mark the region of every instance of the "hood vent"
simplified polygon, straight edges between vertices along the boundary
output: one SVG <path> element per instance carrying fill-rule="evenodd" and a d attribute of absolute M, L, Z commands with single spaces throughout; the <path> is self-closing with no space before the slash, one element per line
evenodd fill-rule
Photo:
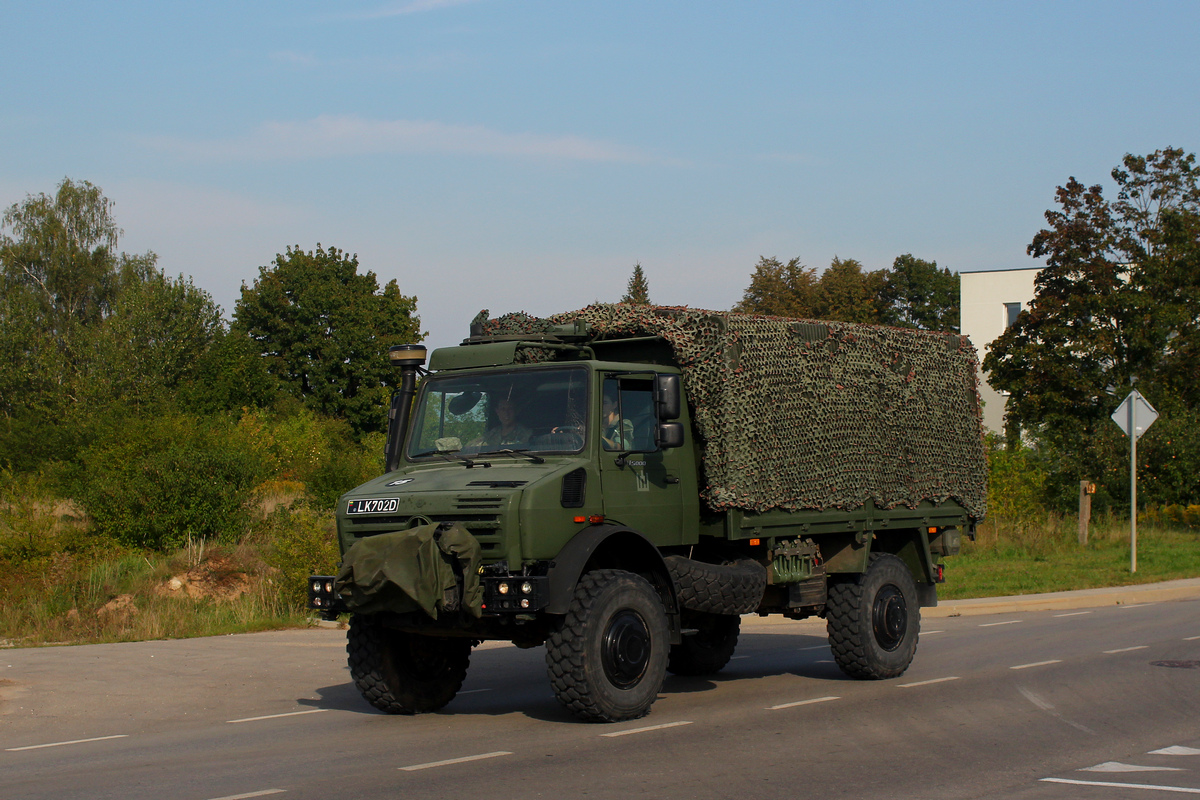
<path fill-rule="evenodd" d="M 492 488 L 515 488 L 525 485 L 528 481 L 514 480 L 481 480 L 468 482 L 467 486 L 471 487 L 486 486 Z"/>
<path fill-rule="evenodd" d="M 561 505 L 565 508 L 582 508 L 585 501 L 587 473 L 584 468 L 580 467 L 564 476 L 561 491 Z"/>

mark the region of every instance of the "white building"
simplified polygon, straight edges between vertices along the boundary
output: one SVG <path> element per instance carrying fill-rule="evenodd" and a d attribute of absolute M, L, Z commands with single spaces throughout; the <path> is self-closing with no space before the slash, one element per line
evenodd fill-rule
<path fill-rule="evenodd" d="M 1000 336 L 1008 325 L 1012 324 L 1021 311 L 1027 308 L 1035 293 L 1034 280 L 1040 267 L 960 273 L 960 285 L 961 333 L 967 335 L 977 350 L 981 363 L 987 352 L 987 346 Z M 983 423 L 986 431 L 1002 433 L 1006 397 L 991 387 L 986 381 L 986 376 L 981 376 L 979 391 L 983 403 Z"/>

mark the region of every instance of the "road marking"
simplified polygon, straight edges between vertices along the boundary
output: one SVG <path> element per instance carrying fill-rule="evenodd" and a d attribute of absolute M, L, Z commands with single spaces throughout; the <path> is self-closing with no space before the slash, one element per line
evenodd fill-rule
<path fill-rule="evenodd" d="M 1143 649 L 1148 649 L 1149 646 L 1143 646 L 1135 646 L 1105 651 L 1103 650 L 1104 654 L 1114 654 L 1138 650 Z"/>
<path fill-rule="evenodd" d="M 1180 755 L 1184 756 L 1193 755 L 1200 755 L 1200 749 L 1183 746 L 1172 746 L 1149 752 L 1148 754 L 1161 755 Z"/>
<path fill-rule="evenodd" d="M 1052 778 L 1044 778 L 1040 781 L 1073 785 L 1124 788 L 1133 788 L 1181 793 L 1200 794 L 1200 788 L 1194 788 L 1117 782 L 1085 781 L 1072 779 Z"/>
<path fill-rule="evenodd" d="M 1200 635 L 1196 636 L 1186 637 L 1182 640 L 1186 641 L 1189 641 L 1200 640 Z"/>
<path fill-rule="evenodd" d="M 1163 771 L 1184 771 L 1176 767 L 1165 767 L 1134 765 L 1121 762 L 1110 761 L 1098 764 L 1091 767 L 1081 769 L 1078 771 L 1086 771 L 1108 773 L 1123 773 L 1140 772 Z"/>
<path fill-rule="evenodd" d="M 1057 658 L 1053 660 L 1049 660 L 1038 662 L 1036 662 L 1020 665 L 1010 667 L 1011 670 L 1018 670 L 1061 663 L 1063 662 Z"/>
<path fill-rule="evenodd" d="M 940 634 L 946 632 L 943 630 L 930 630 L 928 631 L 919 631 L 920 635 L 927 635 Z"/>
<path fill-rule="evenodd" d="M 1023 620 L 1010 620 L 1006 621 L 981 624 L 978 627 L 989 627 L 1020 623 Z"/>
<path fill-rule="evenodd" d="M 210 799 L 212 800 L 247 800 L 253 798 L 275 794 L 283 793 L 287 790 L 277 789 L 268 789 L 258 791 Z"/>
<path fill-rule="evenodd" d="M 750 656 L 742 655 L 744 656 L 734 656 L 729 660 L 735 660 L 746 659 L 750 658 Z"/>
<path fill-rule="evenodd" d="M 797 652 L 802 652 L 809 651 L 825 649 L 829 648 L 828 643 L 825 644 L 811 647 L 799 648 Z"/>
<path fill-rule="evenodd" d="M 765 710 L 777 710 L 812 704 L 836 700 L 841 698 L 837 696 L 827 696 L 823 697 L 815 698 L 787 703 L 771 706 Z"/>
<path fill-rule="evenodd" d="M 922 686 L 944 682 L 958 680 L 959 676 L 951 676 L 946 677 L 899 685 L 899 688 L 909 688 Z"/>
<path fill-rule="evenodd" d="M 494 690 L 491 688 L 482 688 L 480 689 L 476 689 L 457 692 L 457 696 L 470 694 L 487 692 Z"/>
<path fill-rule="evenodd" d="M 439 761 L 401 767 L 397 768 L 403 771 L 414 771 L 469 762 L 514 754 L 509 751 L 497 751 L 494 752 Z"/>
<path fill-rule="evenodd" d="M 107 740 L 121 738 L 127 738 L 129 735 L 122 734 L 76 740 L 63 741 L 50 743 L 11 748 L 6 748 L 6 751 L 13 752 L 53 747 Z"/>
<path fill-rule="evenodd" d="M 312 709 L 301 711 L 291 712 L 269 715 L 230 720 L 225 721 L 229 724 L 248 722 L 310 714 L 321 713 L 330 709 Z"/>
<path fill-rule="evenodd" d="M 601 734 L 602 737 L 616 737 L 658 730 L 686 725 L 693 724 L 693 721 L 678 721 L 669 723 L 626 730 Z"/>
<path fill-rule="evenodd" d="M 1123 608 L 1135 608 L 1147 606 L 1151 605 L 1155 605 L 1155 603 L 1139 603 L 1137 604 L 1127 604 L 1120 606 Z"/>
<path fill-rule="evenodd" d="M 1094 612 L 1091 611 L 1078 611 L 1074 612 L 1052 615 L 1056 618 L 1067 617 L 1090 614 Z"/>

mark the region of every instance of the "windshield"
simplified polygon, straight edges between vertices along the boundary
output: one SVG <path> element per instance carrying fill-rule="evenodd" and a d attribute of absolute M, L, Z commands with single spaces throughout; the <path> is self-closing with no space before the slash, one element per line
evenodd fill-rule
<path fill-rule="evenodd" d="M 429 457 L 441 452 L 483 453 L 507 450 L 539 452 L 575 452 L 581 449 L 586 438 L 587 370 L 579 368 L 554 368 L 428 378 L 424 383 L 413 424 L 413 434 L 407 450 L 410 458 Z"/>

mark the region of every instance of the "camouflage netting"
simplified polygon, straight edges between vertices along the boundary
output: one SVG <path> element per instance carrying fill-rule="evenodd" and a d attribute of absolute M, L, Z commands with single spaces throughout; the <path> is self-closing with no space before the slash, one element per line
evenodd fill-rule
<path fill-rule="evenodd" d="M 760 512 L 772 509 L 856 509 L 873 498 L 880 508 L 914 507 L 923 500 L 956 500 L 975 518 L 985 514 L 987 473 L 978 400 L 976 354 L 966 336 L 840 322 L 787 319 L 676 307 L 599 304 L 541 320 L 520 312 L 488 320 L 486 310 L 475 319 L 485 334 L 543 333 L 580 319 L 590 324 L 594 339 L 656 334 L 669 342 L 680 367 L 696 430 L 702 438 L 704 478 L 702 498 L 712 510 L 736 508 Z M 526 350 L 528 361 L 554 358 L 553 351 Z"/>

